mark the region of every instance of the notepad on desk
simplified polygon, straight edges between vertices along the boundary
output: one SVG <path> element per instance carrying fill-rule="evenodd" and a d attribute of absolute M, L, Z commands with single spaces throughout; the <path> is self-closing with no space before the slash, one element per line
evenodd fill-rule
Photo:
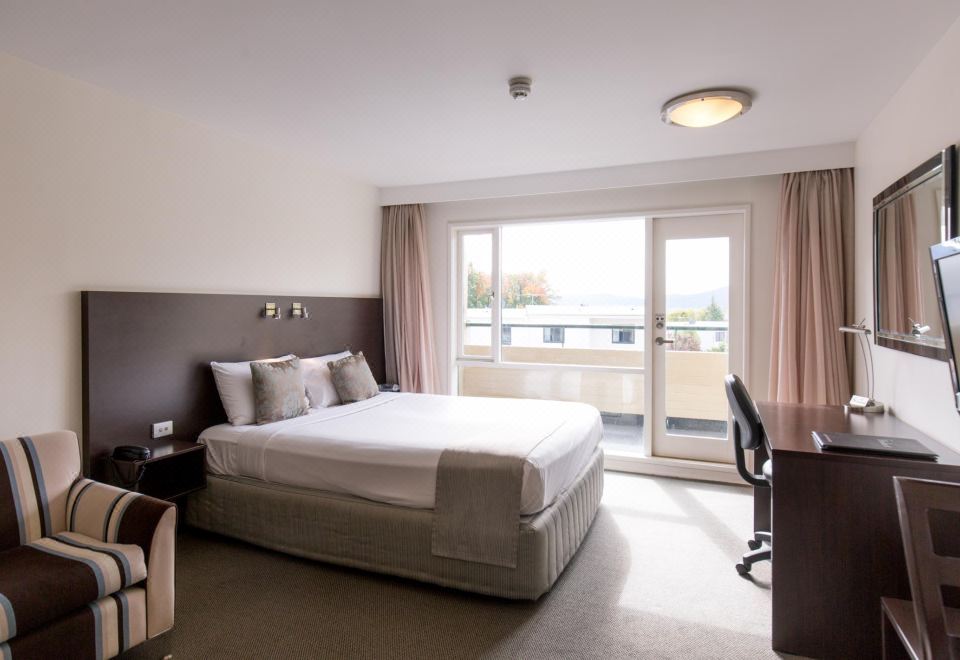
<path fill-rule="evenodd" d="M 820 449 L 824 451 L 875 453 L 927 460 L 937 460 L 938 456 L 921 442 L 911 438 L 885 437 L 834 432 L 821 432 L 813 431 L 812 435 L 815 442 Z"/>

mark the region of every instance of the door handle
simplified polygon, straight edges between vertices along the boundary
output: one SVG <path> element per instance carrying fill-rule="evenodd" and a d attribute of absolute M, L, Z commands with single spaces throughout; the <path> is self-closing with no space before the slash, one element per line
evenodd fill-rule
<path fill-rule="evenodd" d="M 662 337 L 656 337 L 655 339 L 655 343 L 659 346 L 661 346 L 665 344 L 674 344 L 676 340 L 669 340 L 665 339 Z"/>

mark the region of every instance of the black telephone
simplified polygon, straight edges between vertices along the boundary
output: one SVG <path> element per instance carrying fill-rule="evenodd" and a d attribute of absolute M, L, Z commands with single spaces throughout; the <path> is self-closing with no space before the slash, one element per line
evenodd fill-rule
<path fill-rule="evenodd" d="M 119 461 L 140 461 L 149 459 L 152 453 L 150 449 L 146 447 L 138 446 L 125 445 L 115 447 L 112 455 L 113 459 Z"/>
<path fill-rule="evenodd" d="M 109 462 L 113 471 L 115 482 L 122 487 L 130 489 L 135 488 L 143 476 L 145 469 L 144 462 L 151 457 L 152 453 L 148 447 L 126 445 L 115 447 L 113 451 Z"/>

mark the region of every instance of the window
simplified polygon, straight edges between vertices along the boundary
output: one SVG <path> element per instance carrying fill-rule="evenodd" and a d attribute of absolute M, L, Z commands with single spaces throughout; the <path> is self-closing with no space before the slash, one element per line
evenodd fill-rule
<path fill-rule="evenodd" d="M 460 236 L 459 257 L 460 303 L 460 331 L 461 353 L 462 357 L 481 358 L 491 358 L 493 354 L 493 308 L 494 289 L 492 276 L 493 272 L 493 233 L 489 231 L 466 232 Z"/>
<path fill-rule="evenodd" d="M 585 220 L 477 224 L 456 229 L 452 235 L 454 290 L 453 341 L 457 342 L 455 382 L 458 394 L 469 396 L 554 399 L 589 403 L 604 412 L 605 437 L 617 437 L 633 447 L 642 442 L 644 377 L 643 326 L 647 221 L 642 216 Z"/>
<path fill-rule="evenodd" d="M 612 344 L 635 344 L 635 333 L 634 329 L 619 328 L 621 329 L 612 329 Z"/>
<path fill-rule="evenodd" d="M 543 330 L 543 342 L 553 344 L 563 344 L 565 335 L 565 327 L 545 327 Z"/>

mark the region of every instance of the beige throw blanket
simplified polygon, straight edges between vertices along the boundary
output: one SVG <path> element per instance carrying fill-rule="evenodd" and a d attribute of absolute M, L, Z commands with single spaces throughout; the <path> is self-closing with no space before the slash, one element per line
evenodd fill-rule
<path fill-rule="evenodd" d="M 522 489 L 527 457 L 542 442 L 554 434 L 570 420 L 574 405 L 555 402 L 526 402 L 522 400 L 499 399 L 495 402 L 515 408 L 513 415 L 491 415 L 474 431 L 481 434 L 482 442 L 475 436 L 467 436 L 463 442 L 442 451 L 438 463 L 432 536 L 432 555 L 516 569 L 518 548 Z"/>
<path fill-rule="evenodd" d="M 525 457 L 513 455 L 501 455 L 464 450 L 448 449 L 441 454 L 437 475 L 435 512 L 432 533 L 432 555 L 512 568 L 516 568 L 519 539 L 520 502 Z"/>

